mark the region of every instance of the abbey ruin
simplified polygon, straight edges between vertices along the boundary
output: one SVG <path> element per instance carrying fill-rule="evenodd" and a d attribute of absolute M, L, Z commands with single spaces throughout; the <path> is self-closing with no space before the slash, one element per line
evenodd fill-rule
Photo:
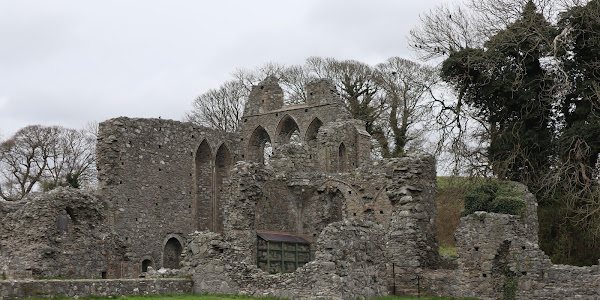
<path fill-rule="evenodd" d="M 436 295 L 490 299 L 598 299 L 600 295 L 600 267 L 554 266 L 537 244 L 537 202 L 524 186 L 516 184 L 514 188 L 522 190 L 527 207 L 525 217 L 479 212 L 462 218 L 456 233 L 458 259 L 450 263 L 439 257 L 436 236 L 436 161 L 430 154 L 416 153 L 400 158 L 377 160 L 371 158 L 371 138 L 360 121 L 352 119 L 330 80 L 318 80 L 307 85 L 307 103 L 284 106 L 283 92 L 276 79 L 270 76 L 253 88 L 237 131 L 230 133 L 173 120 L 118 118 L 101 122 L 97 146 L 98 194 L 61 188 L 45 194 L 37 194 L 18 202 L 0 202 L 0 299 L 58 295 L 71 296 L 164 293 L 224 293 L 304 299 L 356 299 L 415 292 L 417 284 L 425 292 Z M 89 280 L 49 280 L 55 278 L 93 278 Z M 182 278 L 165 278 L 166 274 Z"/>

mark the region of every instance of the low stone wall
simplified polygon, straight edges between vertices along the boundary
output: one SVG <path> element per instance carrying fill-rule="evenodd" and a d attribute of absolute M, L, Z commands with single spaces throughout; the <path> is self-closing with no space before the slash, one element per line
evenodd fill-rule
<path fill-rule="evenodd" d="M 474 296 L 484 299 L 497 299 L 501 297 L 511 299 L 600 299 L 600 269 L 598 265 L 587 267 L 566 266 L 553 264 L 536 243 L 532 243 L 528 236 L 531 229 L 517 216 L 480 212 L 461 218 L 461 223 L 456 233 L 457 238 L 458 268 L 459 293 L 453 296 L 468 297 Z"/>
<path fill-rule="evenodd" d="M 429 293 L 442 296 L 463 297 L 475 297 L 486 300 L 499 299 L 538 299 L 542 300 L 557 299 L 600 299 L 600 266 L 579 267 L 553 264 L 545 253 L 539 248 L 537 236 L 537 203 L 535 198 L 523 185 L 515 183 L 515 188 L 522 190 L 524 199 L 527 204 L 527 213 L 522 216 L 483 212 L 477 212 L 461 218 L 461 222 L 455 233 L 457 252 L 457 269 L 424 270 L 421 274 L 421 286 Z"/>
<path fill-rule="evenodd" d="M 130 295 L 169 294 L 188 294 L 192 293 L 192 280 L 187 278 L 177 278 L 175 279 L 129 279 L 107 280 L 0 280 L 0 299 L 19 299 L 31 297 L 55 297 L 59 296 L 76 297 L 97 296 Z"/>

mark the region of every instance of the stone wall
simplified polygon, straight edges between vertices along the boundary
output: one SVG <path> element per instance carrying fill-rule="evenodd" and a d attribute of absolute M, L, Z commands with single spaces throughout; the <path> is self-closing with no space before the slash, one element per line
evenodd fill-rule
<path fill-rule="evenodd" d="M 207 232 L 195 235 L 185 251 L 184 269 L 195 277 L 195 292 L 244 293 L 299 298 L 349 299 L 387 294 L 391 284 L 391 263 L 396 263 L 399 282 L 419 269 L 430 267 L 437 262 L 437 244 L 435 234 L 435 161 L 430 155 L 416 154 L 397 159 L 385 160 L 376 164 L 355 169 L 350 173 L 332 173 L 295 171 L 295 160 L 305 159 L 306 151 L 303 147 L 290 145 L 279 148 L 285 153 L 275 152 L 268 167 L 257 163 L 237 162 L 227 182 L 228 188 L 224 207 L 228 213 L 225 217 L 223 236 Z M 256 230 L 272 230 L 298 234 L 313 242 L 315 260 L 291 274 L 269 275 L 256 268 Z"/>
<path fill-rule="evenodd" d="M 457 295 L 465 297 L 478 297 L 484 299 L 497 299 L 501 297 L 505 299 L 598 299 L 600 295 L 600 267 L 596 265 L 591 267 L 582 267 L 553 265 L 547 255 L 539 248 L 538 244 L 531 241 L 528 237 L 530 230 L 518 216 L 480 212 L 462 218 L 456 233 L 457 240 L 458 266 L 457 277 L 460 287 Z"/>
<path fill-rule="evenodd" d="M 386 192 L 393 207 L 387 238 L 388 242 L 387 251 L 391 260 L 395 265 L 395 275 L 397 282 L 406 285 L 415 285 L 416 277 L 425 269 L 436 267 L 439 259 L 435 220 L 437 216 L 437 209 L 435 199 L 436 184 L 435 169 L 435 160 L 432 156 L 423 154 L 416 155 L 395 159 L 390 159 L 384 166 L 388 173 L 387 174 L 391 179 Z"/>
<path fill-rule="evenodd" d="M 225 232 L 225 236 L 209 232 L 199 232 L 191 235 L 191 241 L 185 251 L 184 270 L 194 277 L 194 293 L 248 294 L 255 296 L 268 296 L 295 299 L 346 299 L 369 298 L 387 295 L 385 244 L 384 240 L 385 232 L 384 227 L 378 224 L 353 218 L 329 224 L 320 234 L 316 243 L 315 259 L 293 273 L 275 274 L 268 274 L 257 268 L 256 265 L 238 260 L 241 255 L 232 255 L 233 252 L 246 252 L 230 240 Z"/>
<path fill-rule="evenodd" d="M 106 223 L 108 204 L 93 193 L 69 188 L 58 188 L 50 192 L 31 194 L 20 204 L 13 205 L 15 209 L 0 218 L 0 273 L 8 277 L 37 277 L 90 278 L 115 277 L 120 276 L 119 269 L 120 262 L 125 259 L 125 250 L 123 241 Z"/>
<path fill-rule="evenodd" d="M 275 148 L 293 141 L 309 146 L 311 158 L 315 160 L 315 170 L 324 169 L 317 157 L 317 134 L 322 126 L 334 121 L 345 120 L 350 120 L 352 116 L 344 109 L 343 102 L 332 85 L 331 81 L 325 80 L 318 80 L 311 83 L 307 86 L 308 102 L 303 104 L 283 106 L 283 93 L 275 78 L 269 77 L 254 87 L 246 104 L 244 114 L 238 127 L 238 131 L 241 137 L 241 142 L 240 146 L 242 155 L 241 160 L 257 162 L 262 162 L 265 143 L 270 143 Z M 335 145 L 336 155 L 339 146 L 339 142 Z M 355 147 L 346 145 L 347 149 L 351 150 Z M 345 143 L 355 143 L 354 139 Z M 362 122 L 359 127 L 365 128 Z"/>
<path fill-rule="evenodd" d="M 220 190 L 222 180 L 233 161 L 238 160 L 236 135 L 171 120 L 153 119 L 132 119 L 123 117 L 104 121 L 100 126 L 97 148 L 100 192 L 109 203 L 109 222 L 127 242 L 131 264 L 124 276 L 135 276 L 140 272 L 143 260 L 151 260 L 151 265 L 160 268 L 163 264 L 163 252 L 169 243 L 181 243 L 186 235 L 195 230 L 211 229 L 217 231 L 222 230 L 222 213 Z"/>
<path fill-rule="evenodd" d="M 190 294 L 192 291 L 192 280 L 185 278 L 178 279 L 129 279 L 107 280 L 0 280 L 0 299 L 22 299 L 32 297 L 46 297 L 50 298 L 55 297 L 62 296 L 74 298 L 92 296 L 113 296 L 136 295 L 165 294 Z"/>
<path fill-rule="evenodd" d="M 296 159 L 302 161 L 306 159 L 306 150 L 302 146 L 286 145 L 275 151 L 269 166 L 253 163 L 238 162 L 227 181 L 228 188 L 225 192 L 227 201 L 224 205 L 229 214 L 224 226 L 226 231 L 237 230 L 272 230 L 299 234 L 310 240 L 315 238 L 327 224 L 352 217 L 357 217 L 379 223 L 386 227 L 391 226 L 392 218 L 400 219 L 397 231 L 405 231 L 407 236 L 398 237 L 398 244 L 406 245 L 407 240 L 414 240 L 410 247 L 414 248 L 413 254 L 418 254 L 419 266 L 426 266 L 425 260 L 434 264 L 437 254 L 437 244 L 435 236 L 435 224 L 436 210 L 434 196 L 436 180 L 434 175 L 435 163 L 431 156 L 417 154 L 398 159 L 387 160 L 372 166 L 358 168 L 349 173 L 328 173 L 305 170 Z M 406 222 L 415 228 L 407 229 Z M 397 261 L 406 261 L 404 256 Z"/>
<path fill-rule="evenodd" d="M 455 233 L 457 252 L 457 268 L 453 270 L 427 270 L 422 274 L 424 287 L 435 294 L 458 297 L 475 297 L 483 299 L 600 299 L 600 267 L 597 265 L 589 267 L 581 267 L 558 265 L 553 265 L 549 258 L 539 247 L 537 240 L 537 205 L 535 197 L 522 185 L 515 183 L 515 189 L 522 191 L 527 210 L 524 216 L 479 212 L 463 217 Z"/>

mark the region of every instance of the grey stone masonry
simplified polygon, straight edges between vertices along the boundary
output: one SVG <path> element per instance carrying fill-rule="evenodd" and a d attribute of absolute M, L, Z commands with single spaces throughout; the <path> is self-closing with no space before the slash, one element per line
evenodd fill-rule
<path fill-rule="evenodd" d="M 395 275 L 397 283 L 412 285 L 416 282 L 416 277 L 425 269 L 435 267 L 439 259 L 435 220 L 437 216 L 437 209 L 435 201 L 436 182 L 435 173 L 435 161 L 432 156 L 424 154 L 415 154 L 410 156 L 384 161 L 384 167 L 387 171 L 386 175 L 390 177 L 390 183 L 386 189 L 388 197 L 393 209 L 391 216 L 390 225 L 387 235 L 387 250 L 391 262 L 395 264 Z"/>
<path fill-rule="evenodd" d="M 397 159 L 386 160 L 345 173 L 323 173 L 297 168 L 295 162 L 306 159 L 307 150 L 300 146 L 290 145 L 277 149 L 268 167 L 258 163 L 238 162 L 231 171 L 224 207 L 228 213 L 225 217 L 223 236 L 208 232 L 194 234 L 185 251 L 184 270 L 193 276 L 195 281 L 195 292 L 226 293 L 244 293 L 303 299 L 353 299 L 387 294 L 392 283 L 391 262 L 396 263 L 399 282 L 418 270 L 433 266 L 437 260 L 437 248 L 435 224 L 435 161 L 430 155 L 416 154 Z M 313 242 L 316 259 L 291 274 L 269 275 L 256 267 L 257 230 L 270 230 L 293 233 Z"/>
<path fill-rule="evenodd" d="M 127 241 L 131 266 L 126 276 L 136 276 L 141 270 L 142 260 L 150 260 L 152 266 L 159 268 L 163 266 L 163 251 L 172 237 L 181 244 L 184 240 L 184 236 L 196 230 L 210 229 L 216 231 L 222 230 L 222 215 L 220 185 L 229 168 L 237 158 L 237 136 L 214 130 L 176 121 L 157 119 L 132 119 L 123 117 L 104 121 L 100 126 L 97 148 L 100 192 L 109 204 L 109 223 Z"/>
<path fill-rule="evenodd" d="M 325 80 L 319 80 L 311 83 L 307 86 L 309 102 L 303 104 L 283 106 L 283 95 L 275 77 L 269 77 L 254 87 L 247 102 L 245 110 L 238 128 L 241 139 L 240 147 L 242 155 L 241 160 L 257 162 L 263 162 L 264 148 L 267 142 L 274 148 L 290 143 L 290 141 L 305 144 L 314 149 L 318 146 L 317 135 L 323 125 L 335 121 L 352 119 L 345 109 L 342 101 L 332 85 L 331 81 Z M 355 139 L 345 141 L 348 149 L 352 149 L 351 143 L 355 143 Z M 337 157 L 340 141 L 334 146 Z M 312 158 L 318 163 L 317 152 Z M 364 124 L 358 125 L 364 130 Z M 316 168 L 320 168 L 320 164 L 316 164 Z"/>
<path fill-rule="evenodd" d="M 91 296 L 114 296 L 137 295 L 176 294 L 190 294 L 192 291 L 192 280 L 185 278 L 178 278 L 176 279 L 129 279 L 107 280 L 0 280 L 0 299 L 22 299 L 32 297 L 46 297 L 51 298 L 61 296 L 75 298 Z"/>
<path fill-rule="evenodd" d="M 598 265 L 590 267 L 582 267 L 553 265 L 550 260 L 539 247 L 537 243 L 532 242 L 529 238 L 529 228 L 516 216 L 480 212 L 462 218 L 457 231 L 458 276 L 459 286 L 457 296 L 490 299 L 508 298 L 512 295 L 516 299 L 600 299 L 600 269 Z"/>
<path fill-rule="evenodd" d="M 106 223 L 108 204 L 93 193 L 71 188 L 59 188 L 47 193 L 30 194 L 17 209 L 3 216 L 0 223 L 0 277 L 16 278 L 29 277 L 95 278 L 120 276 L 118 268 L 119 262 L 124 259 L 124 243 Z"/>
<path fill-rule="evenodd" d="M 336 89 L 335 84 L 331 80 L 325 79 L 319 79 L 311 82 L 307 84 L 306 91 L 306 98 L 307 96 L 306 104 L 311 105 L 316 105 L 336 103 L 343 104 L 339 94 Z"/>
<path fill-rule="evenodd" d="M 246 294 L 256 296 L 267 296 L 294 299 L 361 299 L 387 295 L 387 289 L 384 241 L 384 227 L 375 223 L 354 218 L 329 224 L 321 233 L 316 244 L 315 259 L 293 273 L 267 274 L 252 264 L 237 260 L 239 256 L 230 254 L 241 250 L 226 237 L 210 232 L 198 232 L 191 235 L 191 241 L 185 251 L 184 270 L 193 275 L 194 283 L 194 293 Z"/>
<path fill-rule="evenodd" d="M 527 212 L 522 216 L 518 216 L 484 212 L 476 212 L 462 218 L 460 224 L 455 233 L 457 252 L 457 268 L 453 270 L 425 270 L 422 275 L 422 283 L 425 288 L 437 295 L 460 297 L 475 297 L 483 299 L 600 299 L 600 269 L 598 265 L 587 267 L 580 267 L 560 265 L 553 265 L 547 255 L 539 248 L 537 236 L 537 204 L 535 198 L 524 185 L 514 183 L 515 189 L 523 191 L 523 199 L 527 205 Z"/>

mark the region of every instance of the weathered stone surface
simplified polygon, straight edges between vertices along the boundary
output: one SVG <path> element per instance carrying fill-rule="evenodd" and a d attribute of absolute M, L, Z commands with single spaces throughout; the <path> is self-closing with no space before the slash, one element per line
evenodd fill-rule
<path fill-rule="evenodd" d="M 148 295 L 155 294 L 188 294 L 192 292 L 192 280 L 185 278 L 180 278 L 176 279 L 125 279 L 101 280 L 0 280 L 0 299 L 22 299 L 32 297 L 53 297 L 62 296 L 75 298 L 95 295 L 100 296 Z"/>
<path fill-rule="evenodd" d="M 117 262 L 124 256 L 124 244 L 106 223 L 107 203 L 93 193 L 69 188 L 58 188 L 48 193 L 36 193 L 17 204 L 13 210 L 2 217 L 0 224 L 0 272 L 10 277 L 28 277 L 101 278 L 102 276 L 113 277 L 117 276 Z"/>
<path fill-rule="evenodd" d="M 417 283 L 434 294 L 461 297 L 536 299 L 598 299 L 599 267 L 554 266 L 537 245 L 537 204 L 535 198 L 521 185 L 528 211 L 522 217 L 479 212 L 463 218 L 456 234 L 458 259 L 439 258 L 435 226 L 437 211 L 435 200 L 436 183 L 435 160 L 430 154 L 414 153 L 401 158 L 372 160 L 370 156 L 370 137 L 361 121 L 352 120 L 330 80 L 318 80 L 307 85 L 307 104 L 283 105 L 283 92 L 276 79 L 269 77 L 252 89 L 237 133 L 228 133 L 174 120 L 117 118 L 100 123 L 97 148 L 100 195 L 74 190 L 61 189 L 13 203 L 0 202 L 0 273 L 0 295 L 1 299 L 37 295 L 63 295 L 72 296 L 150 293 L 233 293 L 301 299 L 351 299 L 384 296 L 395 286 L 397 293 L 413 293 Z M 257 230 L 293 234 L 311 242 L 312 260 L 292 273 L 267 274 L 257 267 Z M 143 277 L 156 279 L 110 281 L 15 281 L 11 279 L 41 277 Z M 169 280 L 168 276 L 188 276 L 194 279 Z M 273 147 L 272 155 L 265 149 Z"/>
<path fill-rule="evenodd" d="M 225 195 L 230 194 L 228 183 L 234 164 L 238 161 L 254 161 L 262 164 L 267 143 L 274 148 L 271 177 L 270 184 L 273 197 L 258 204 L 260 208 L 271 211 L 289 197 L 297 199 L 311 187 L 308 181 L 321 175 L 304 176 L 303 172 L 310 173 L 316 170 L 349 171 L 370 162 L 370 143 L 362 122 L 351 119 L 330 81 L 318 80 L 308 86 L 310 102 L 306 104 L 283 106 L 282 92 L 275 78 L 268 78 L 254 88 L 247 103 L 245 113 L 236 133 L 229 133 L 177 121 L 158 119 L 133 119 L 124 117 L 108 120 L 100 124 L 97 147 L 100 193 L 109 204 L 108 222 L 128 243 L 127 261 L 122 263 L 123 276 L 137 277 L 145 266 L 178 268 L 177 251 L 184 246 L 186 235 L 197 230 L 224 231 Z M 259 215 L 256 220 L 273 230 L 286 230 L 299 224 L 290 218 L 287 223 L 275 224 Z M 293 175 L 282 170 L 295 170 Z M 322 229 L 326 223 L 314 225 Z"/>
<path fill-rule="evenodd" d="M 553 265 L 548 257 L 539 248 L 537 241 L 537 203 L 535 197 L 522 185 L 516 184 L 524 193 L 524 199 L 528 205 L 525 217 L 483 212 L 478 212 L 461 218 L 461 222 L 455 233 L 458 258 L 456 270 L 428 271 L 424 273 L 425 280 L 424 285 L 436 294 L 460 297 L 477 297 L 483 299 L 599 299 L 600 266 L 582 267 Z"/>
<path fill-rule="evenodd" d="M 190 236 L 191 240 L 185 252 L 184 271 L 193 275 L 195 293 L 236 293 L 263 296 L 283 297 L 294 299 L 344 299 L 371 298 L 387 294 L 385 243 L 384 244 L 385 231 L 382 225 L 354 218 L 329 224 L 320 234 L 317 241 L 315 259 L 293 273 L 277 274 L 267 274 L 254 265 L 239 260 L 240 255 L 230 255 L 234 252 L 245 253 L 245 249 L 238 248 L 227 237 L 210 232 L 196 232 Z M 192 248 L 205 250 L 193 253 Z"/>

